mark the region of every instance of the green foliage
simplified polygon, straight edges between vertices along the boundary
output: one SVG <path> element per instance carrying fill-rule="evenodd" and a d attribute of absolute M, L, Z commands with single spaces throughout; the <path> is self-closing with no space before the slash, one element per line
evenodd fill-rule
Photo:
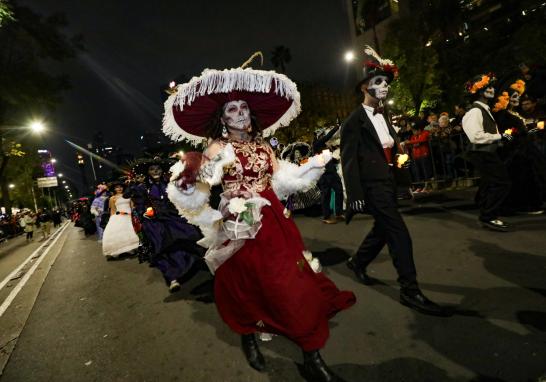
<path fill-rule="evenodd" d="M 431 100 L 440 96 L 441 90 L 439 86 L 439 79 L 438 56 L 435 50 L 427 45 L 429 34 L 426 29 L 422 27 L 423 23 L 422 15 L 412 13 L 411 15 L 402 16 L 389 24 L 389 31 L 384 44 L 384 56 L 392 59 L 399 66 L 400 74 L 398 81 L 393 84 L 393 93 L 396 99 L 396 105 L 407 110 L 420 110 L 424 100 Z"/>
<path fill-rule="evenodd" d="M 3 24 L 8 21 L 12 21 L 14 20 L 13 13 L 10 7 L 4 0 L 0 0 L 0 26 L 1 28 Z"/>
<path fill-rule="evenodd" d="M 44 68 L 48 61 L 53 60 L 59 62 L 74 57 L 78 49 L 82 48 L 80 35 L 69 39 L 60 31 L 67 25 L 66 18 L 61 14 L 56 14 L 46 17 L 42 17 L 28 8 L 14 4 L 10 7 L 16 20 L 0 27 L 0 60 L 2 67 L 0 74 L 0 125 L 20 114 L 29 110 L 40 110 L 45 107 L 51 109 L 59 103 L 61 92 L 69 87 L 66 76 L 52 74 Z"/>

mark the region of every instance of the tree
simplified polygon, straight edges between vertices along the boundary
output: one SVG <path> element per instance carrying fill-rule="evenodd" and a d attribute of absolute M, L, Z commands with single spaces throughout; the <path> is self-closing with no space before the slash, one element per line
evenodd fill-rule
<path fill-rule="evenodd" d="M 291 54 L 290 49 L 282 45 L 278 45 L 280 46 L 276 46 L 272 52 L 271 62 L 276 70 L 282 73 L 286 73 L 286 66 L 291 60 Z"/>
<path fill-rule="evenodd" d="M 405 102 L 408 109 L 414 109 L 415 113 L 419 113 L 423 101 L 436 99 L 441 93 L 439 82 L 438 56 L 435 50 L 429 44 L 431 32 L 424 26 L 424 13 L 412 12 L 411 15 L 402 16 L 389 24 L 388 34 L 384 44 L 385 51 L 383 56 L 391 58 L 398 65 L 400 77 L 397 83 L 393 84 L 393 93 L 396 97 L 396 101 L 399 107 Z"/>
<path fill-rule="evenodd" d="M 21 125 L 21 119 L 30 112 L 36 112 L 54 108 L 60 101 L 61 92 L 68 88 L 68 79 L 62 75 L 55 75 L 47 71 L 44 67 L 50 61 L 60 62 L 73 57 L 79 49 L 83 49 L 81 36 L 67 37 L 61 31 L 67 24 L 66 18 L 60 12 L 44 18 L 26 7 L 19 6 L 13 1 L 8 3 L 3 0 L 0 4 L 0 15 L 2 23 L 0 30 L 0 187 L 2 193 L 2 204 L 9 210 L 10 204 L 8 182 L 4 174 L 8 167 L 12 153 L 9 148 L 13 146 L 7 139 L 7 126 Z"/>
<path fill-rule="evenodd" d="M 5 1 L 1 0 L 0 1 L 0 28 L 5 21 L 13 20 L 13 14 L 10 7 L 9 6 Z"/>

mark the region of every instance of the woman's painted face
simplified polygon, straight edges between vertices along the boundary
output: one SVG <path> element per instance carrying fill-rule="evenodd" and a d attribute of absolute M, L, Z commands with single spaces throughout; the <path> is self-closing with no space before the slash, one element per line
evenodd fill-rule
<path fill-rule="evenodd" d="M 159 179 L 162 175 L 163 173 L 163 169 L 158 165 L 151 165 L 148 169 L 148 174 L 151 178 L 155 180 Z"/>
<path fill-rule="evenodd" d="M 116 186 L 115 187 L 115 191 L 118 195 L 119 194 L 123 193 L 123 187 L 118 185 Z"/>
<path fill-rule="evenodd" d="M 224 105 L 223 110 L 222 121 L 228 128 L 239 131 L 246 130 L 251 126 L 250 110 L 246 101 L 240 100 L 228 102 Z"/>

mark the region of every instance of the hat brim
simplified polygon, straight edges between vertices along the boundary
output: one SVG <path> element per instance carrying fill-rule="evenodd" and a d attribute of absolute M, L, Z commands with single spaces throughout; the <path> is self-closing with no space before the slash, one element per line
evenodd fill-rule
<path fill-rule="evenodd" d="M 310 145 L 304 142 L 294 142 L 285 147 L 281 154 L 281 159 L 285 160 L 290 159 L 288 160 L 293 161 L 293 157 L 296 150 L 299 150 L 302 156 L 305 157 L 310 155 L 312 150 Z"/>
<path fill-rule="evenodd" d="M 300 96 L 296 84 L 283 75 L 276 72 L 237 68 L 223 71 L 211 70 L 205 70 L 200 77 L 194 77 L 190 82 L 178 86 L 176 92 L 172 94 L 165 103 L 165 114 L 163 122 L 163 132 L 176 141 L 185 139 L 195 143 L 201 142 L 206 135 L 208 126 L 220 108 L 229 101 L 242 100 L 247 102 L 252 113 L 266 136 L 272 134 L 277 128 L 288 125 L 301 111 Z"/>

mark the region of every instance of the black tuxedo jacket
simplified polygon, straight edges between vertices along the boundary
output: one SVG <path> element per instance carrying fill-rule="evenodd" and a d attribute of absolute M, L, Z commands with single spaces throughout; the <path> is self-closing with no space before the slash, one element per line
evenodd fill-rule
<path fill-rule="evenodd" d="M 348 204 L 358 200 L 364 200 L 364 191 L 366 183 L 389 179 L 392 175 L 382 146 L 378 135 L 363 106 L 359 105 L 344 122 L 341 128 L 341 161 L 344 180 L 346 188 Z M 393 138 L 395 143 L 392 150 L 393 157 L 401 151 L 398 138 L 387 116 L 385 118 L 390 134 Z"/>

